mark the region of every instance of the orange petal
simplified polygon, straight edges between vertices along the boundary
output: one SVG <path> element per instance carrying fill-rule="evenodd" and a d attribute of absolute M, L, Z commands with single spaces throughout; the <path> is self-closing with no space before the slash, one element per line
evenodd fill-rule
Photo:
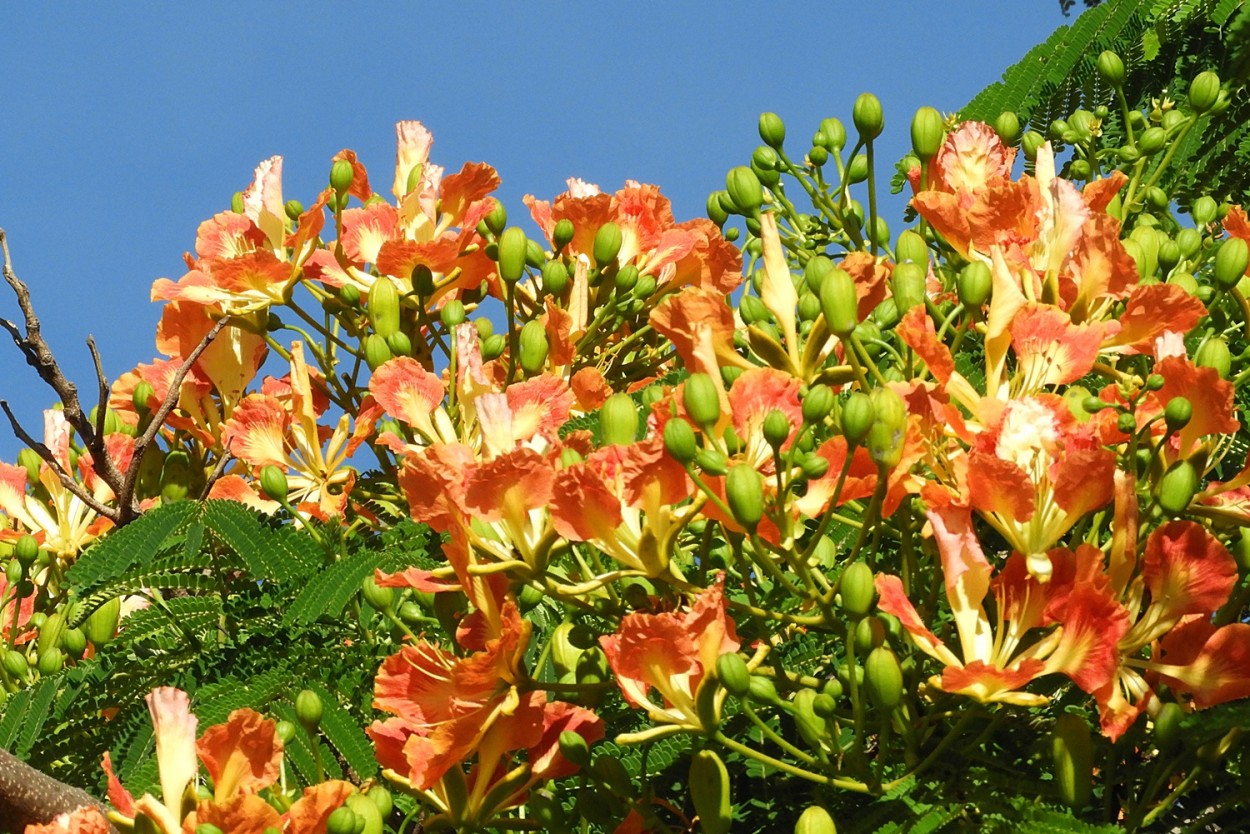
<path fill-rule="evenodd" d="M 275 733 L 276 723 L 249 709 L 239 709 L 231 713 L 226 724 L 211 726 L 196 743 L 199 756 L 213 781 L 215 801 L 221 802 L 238 793 L 253 794 L 275 782 L 279 777 L 283 746 Z"/>

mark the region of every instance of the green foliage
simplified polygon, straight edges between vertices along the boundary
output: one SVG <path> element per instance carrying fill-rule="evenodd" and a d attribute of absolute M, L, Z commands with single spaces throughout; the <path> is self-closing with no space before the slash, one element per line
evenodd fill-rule
<path fill-rule="evenodd" d="M 0 709 L 0 744 L 63 781 L 102 794 L 101 755 L 108 750 L 119 775 L 131 790 L 141 791 L 157 784 L 152 731 L 144 696 L 155 686 L 176 686 L 189 692 L 201 728 L 225 721 L 233 710 L 247 707 L 274 717 L 294 720 L 293 697 L 302 688 L 312 688 L 322 696 L 326 710 L 316 740 L 301 733 L 287 750 L 296 778 L 305 785 L 318 781 L 318 757 L 324 774 L 363 780 L 378 772 L 372 746 L 362 730 L 371 722 L 372 674 L 402 635 L 358 600 L 362 580 L 376 569 L 399 570 L 408 565 L 433 566 L 438 543 L 424 526 L 406 520 L 378 535 L 351 535 L 323 547 L 308 533 L 265 519 L 237 502 L 176 502 L 149 512 L 87 550 L 68 573 L 71 593 L 80 597 L 79 620 L 102 602 L 121 593 L 147 603 L 124 618 L 117 636 L 88 659 L 10 696 Z"/>
<path fill-rule="evenodd" d="M 1204 192 L 1236 202 L 1250 201 L 1250 102 L 1245 86 L 1250 74 L 1250 11 L 1243 0 L 1110 0 L 1080 15 L 1073 23 L 1062 27 L 1005 72 L 1002 80 L 987 87 L 960 111 L 961 118 L 991 122 L 1002 112 L 1015 111 L 1023 124 L 1045 135 L 1052 121 L 1066 117 L 1077 109 L 1107 105 L 1111 112 L 1102 127 L 1109 138 L 1124 134 L 1113 91 L 1098 76 L 1093 62 L 1103 50 L 1113 50 L 1123 58 L 1127 72 L 1124 94 L 1130 108 L 1150 110 L 1151 101 L 1163 95 L 1184 101 L 1190 80 L 1201 70 L 1215 70 L 1231 86 L 1231 106 L 1216 116 L 1204 117 L 1183 143 L 1159 185 L 1185 202 Z"/>

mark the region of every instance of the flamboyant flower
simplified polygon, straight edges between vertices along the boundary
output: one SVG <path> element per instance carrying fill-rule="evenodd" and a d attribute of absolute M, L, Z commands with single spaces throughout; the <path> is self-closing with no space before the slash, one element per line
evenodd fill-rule
<path fill-rule="evenodd" d="M 295 472 L 288 480 L 291 498 L 299 508 L 323 519 L 343 515 L 356 474 L 348 463 L 355 451 L 372 433 L 374 423 L 382 410 L 369 397 L 364 400 L 355 416 L 343 414 L 326 442 L 324 428 L 317 421 L 327 406 L 322 380 L 307 366 L 302 343 L 297 341 L 291 345 L 291 373 L 281 380 L 267 379 L 262 392 L 244 397 L 222 429 L 222 442 L 233 455 L 256 471 L 270 465 Z M 215 485 L 214 497 L 229 497 L 234 484 L 230 478 L 224 478 Z"/>
<path fill-rule="evenodd" d="M 23 467 L 0 462 L 0 508 L 13 524 L 36 536 L 43 548 L 66 560 L 71 560 L 113 526 L 110 520 L 102 516 L 65 485 L 51 464 L 45 461 L 38 468 L 37 483 L 46 499 L 27 489 L 29 472 Z M 98 473 L 89 453 L 80 455 L 76 467 L 71 463 L 70 448 L 72 429 L 61 410 L 49 409 L 44 412 L 44 442 L 63 473 L 72 478 L 101 504 L 108 504 L 117 496 Z M 134 447 L 134 438 L 119 431 L 105 436 L 106 451 L 121 472 L 128 467 Z M 11 532 L 5 537 L 14 539 L 22 534 Z"/>
<path fill-rule="evenodd" d="M 59 814 L 49 822 L 40 824 L 28 824 L 24 830 L 24 834 L 109 834 L 109 822 L 100 809 L 94 806 L 83 806 L 71 812 Z"/>
<path fill-rule="evenodd" d="M 154 730 L 162 799 L 158 800 L 150 794 L 145 794 L 134 803 L 135 810 L 150 817 L 164 834 L 180 834 L 182 827 L 182 801 L 185 790 L 195 779 L 198 767 L 195 734 L 198 720 L 190 711 L 190 701 L 187 693 L 172 687 L 159 687 L 148 694 L 147 700 Z"/>
<path fill-rule="evenodd" d="M 724 578 L 723 574 L 693 602 L 687 611 L 656 614 L 632 613 L 623 618 L 617 632 L 599 639 L 627 703 L 636 708 L 644 709 L 652 721 L 664 726 L 685 728 L 696 732 L 706 732 L 695 700 L 700 685 L 721 654 L 738 651 L 740 645 L 733 620 L 727 615 L 724 598 Z M 659 704 L 652 696 L 653 689 L 660 697 Z"/>

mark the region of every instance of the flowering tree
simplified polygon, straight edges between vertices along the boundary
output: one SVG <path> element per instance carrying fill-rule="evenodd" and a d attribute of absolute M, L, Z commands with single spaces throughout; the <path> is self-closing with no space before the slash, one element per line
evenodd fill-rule
<path fill-rule="evenodd" d="M 1071 116 L 1090 139 L 1070 161 L 1007 113 L 992 126 L 917 111 L 899 185 L 910 190 L 909 228 L 894 236 L 878 211 L 875 145 L 885 120 L 874 96 L 856 100 L 851 130 L 828 118 L 799 159 L 774 113 L 760 117 L 761 145 L 708 201 L 708 217 L 678 222 L 658 187 L 629 182 L 613 193 L 576 179 L 552 201 L 528 197 L 525 228 L 492 196 L 500 177 L 481 162 L 450 173 L 431 160 L 432 137 L 418 121 L 398 124 L 395 173 L 385 194 L 351 150 L 333 157 L 327 187 L 304 204 L 282 194 L 282 158 L 266 159 L 230 208 L 201 223 L 183 276 L 153 284 L 163 310 L 154 360 L 99 386 L 98 406 L 86 409 L 42 341 L 30 295 L 3 254 L 26 324 L 2 323 L 62 402 L 46 413 L 41 441 L 13 420 L 29 449 L 0 471 L 5 552 L 1 741 L 57 777 L 107 795 L 109 808 L 54 808 L 27 831 L 368 832 L 423 830 L 798 831 L 940 829 L 1060 830 L 1214 826 L 1240 806 L 1250 660 L 1246 441 L 1237 416 L 1247 338 L 1250 222 L 1242 208 L 1202 196 L 1183 222 L 1154 194 L 1178 142 L 1202 116 L 1230 105 L 1218 76 L 1194 77 L 1184 105 L 1139 116 L 1156 126 L 1103 148 L 1095 115 Z M 1113 88 L 1124 78 L 1117 55 L 1104 53 L 1097 67 Z"/>

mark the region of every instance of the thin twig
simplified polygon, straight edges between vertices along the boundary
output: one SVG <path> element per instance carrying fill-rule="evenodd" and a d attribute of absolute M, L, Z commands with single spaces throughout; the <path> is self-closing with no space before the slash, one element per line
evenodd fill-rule
<path fill-rule="evenodd" d="M 132 462 L 117 493 L 119 506 L 124 509 L 118 524 L 127 522 L 139 514 L 139 509 L 133 499 L 139 473 L 139 464 L 146 449 L 155 437 L 179 399 L 181 385 L 199 357 L 228 323 L 228 318 L 219 319 L 186 358 L 171 378 L 165 399 L 154 413 L 146 430 L 136 439 Z"/>
<path fill-rule="evenodd" d="M 0 407 L 8 418 L 15 436 L 39 455 L 44 461 L 48 463 L 64 487 L 95 511 L 115 522 L 120 514 L 117 508 L 108 506 L 100 502 L 66 471 L 47 446 L 36 440 L 22 427 L 6 401 L 0 399 Z"/>

